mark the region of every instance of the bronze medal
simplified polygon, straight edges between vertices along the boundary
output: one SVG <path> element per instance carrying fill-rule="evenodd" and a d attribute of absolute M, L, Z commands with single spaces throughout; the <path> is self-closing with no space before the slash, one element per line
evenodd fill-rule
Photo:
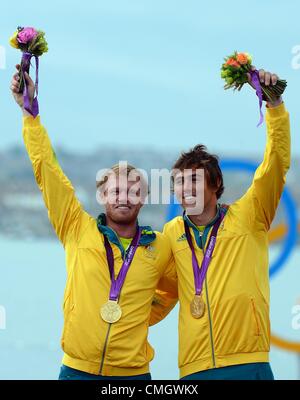
<path fill-rule="evenodd" d="M 205 304 L 203 300 L 202 295 L 195 295 L 190 305 L 190 309 L 191 313 L 194 318 L 198 319 L 204 316 L 205 312 Z"/>
<path fill-rule="evenodd" d="M 101 309 L 100 313 L 103 320 L 108 323 L 114 323 L 118 321 L 121 317 L 122 315 L 122 311 L 120 306 L 117 302 L 117 301 L 110 300 L 102 306 Z"/>

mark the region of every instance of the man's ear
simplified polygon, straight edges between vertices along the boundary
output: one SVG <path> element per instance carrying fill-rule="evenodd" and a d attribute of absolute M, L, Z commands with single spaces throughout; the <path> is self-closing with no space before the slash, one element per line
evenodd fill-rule
<path fill-rule="evenodd" d="M 217 183 L 217 190 L 215 191 L 218 191 L 221 185 L 221 180 L 222 179 L 218 178 Z"/>
<path fill-rule="evenodd" d="M 107 200 L 106 201 L 107 197 L 107 192 L 106 188 L 105 191 L 103 188 L 99 187 L 97 190 L 96 196 L 97 202 L 101 205 L 105 205 Z"/>
<path fill-rule="evenodd" d="M 221 185 L 221 180 L 219 177 L 216 184 L 214 187 L 212 187 L 214 193 L 216 193 L 219 189 Z"/>

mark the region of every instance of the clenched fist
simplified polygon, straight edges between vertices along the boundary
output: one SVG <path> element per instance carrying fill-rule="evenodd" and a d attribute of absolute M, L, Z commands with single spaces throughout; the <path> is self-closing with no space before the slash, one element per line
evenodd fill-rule
<path fill-rule="evenodd" d="M 266 86 L 275 86 L 279 78 L 277 74 L 266 71 L 262 69 L 258 70 L 260 83 L 264 84 Z M 275 101 L 271 102 L 267 102 L 268 107 L 275 107 L 280 104 L 282 103 L 282 97 L 277 97 L 279 98 Z M 251 76 L 249 72 L 247 75 L 248 76 L 248 80 L 251 86 L 255 89 L 255 87 L 252 83 L 251 80 Z M 252 71 L 256 70 L 256 66 L 252 66 Z"/>
<path fill-rule="evenodd" d="M 12 94 L 17 104 L 22 108 L 24 113 L 30 115 L 24 110 L 24 106 L 23 93 L 20 93 L 19 90 L 20 79 L 19 74 L 20 68 L 21 68 L 19 64 L 16 65 L 17 72 L 14 74 L 12 79 L 10 88 L 12 92 Z M 34 83 L 27 72 L 26 71 L 24 76 L 27 84 L 28 92 L 30 102 L 31 104 L 34 98 L 35 89 L 35 85 Z"/>

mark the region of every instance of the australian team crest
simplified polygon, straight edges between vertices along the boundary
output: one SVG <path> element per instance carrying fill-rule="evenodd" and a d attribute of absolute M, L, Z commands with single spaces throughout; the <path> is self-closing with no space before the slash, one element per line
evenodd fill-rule
<path fill-rule="evenodd" d="M 156 258 L 156 254 L 155 247 L 153 245 L 149 244 L 149 245 L 145 247 L 145 256 L 149 258 L 155 259 Z"/>

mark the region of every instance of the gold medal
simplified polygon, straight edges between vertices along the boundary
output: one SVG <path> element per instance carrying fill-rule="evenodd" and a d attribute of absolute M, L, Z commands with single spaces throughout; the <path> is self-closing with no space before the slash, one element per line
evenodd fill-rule
<path fill-rule="evenodd" d="M 114 323 L 118 321 L 121 317 L 122 315 L 122 311 L 120 306 L 117 301 L 112 300 L 108 300 L 108 302 L 104 304 L 101 308 L 101 309 L 100 313 L 103 320 L 108 323 Z"/>
<path fill-rule="evenodd" d="M 197 319 L 202 318 L 205 312 L 205 304 L 203 300 L 202 295 L 195 295 L 190 305 L 190 310 L 193 317 Z"/>

